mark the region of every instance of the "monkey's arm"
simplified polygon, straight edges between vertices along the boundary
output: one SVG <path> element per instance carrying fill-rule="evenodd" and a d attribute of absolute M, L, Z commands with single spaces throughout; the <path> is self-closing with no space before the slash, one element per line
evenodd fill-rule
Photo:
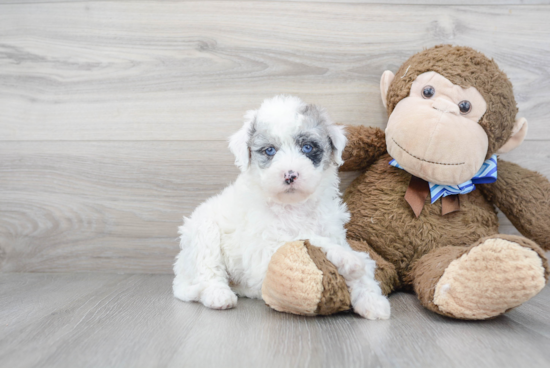
<path fill-rule="evenodd" d="M 348 142 L 342 156 L 344 163 L 339 170 L 342 171 L 355 171 L 364 170 L 385 153 L 386 153 L 386 148 L 385 133 L 380 129 L 375 127 L 357 126 L 346 126 L 346 133 Z"/>
<path fill-rule="evenodd" d="M 537 243 L 545 250 L 550 250 L 550 183 L 547 178 L 536 172 L 531 171 L 515 164 L 498 159 L 498 178 L 495 183 L 479 185 L 478 187 L 489 201 L 496 205 L 508 218 L 521 234 Z"/>

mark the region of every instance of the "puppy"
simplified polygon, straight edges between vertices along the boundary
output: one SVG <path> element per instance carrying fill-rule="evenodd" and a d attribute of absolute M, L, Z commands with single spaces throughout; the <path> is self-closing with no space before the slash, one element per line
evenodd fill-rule
<path fill-rule="evenodd" d="M 367 319 L 387 319 L 390 315 L 390 305 L 374 278 L 375 264 L 366 253 L 353 251 L 347 242 L 344 225 L 350 218 L 347 208 L 341 201 L 338 186 L 337 168 L 342 162 L 341 155 L 346 143 L 343 127 L 335 125 L 324 110 L 313 105 L 307 105 L 297 98 L 289 96 L 277 96 L 263 102 L 260 109 L 246 112 L 244 126 L 230 138 L 229 147 L 241 172 L 235 183 L 226 188 L 222 193 L 209 199 L 198 207 L 179 229 L 181 236 L 181 250 L 174 265 L 175 278 L 172 286 L 175 297 L 184 301 L 200 301 L 206 308 L 227 309 L 237 306 L 237 295 L 253 298 L 261 298 L 261 289 L 271 257 L 285 242 L 306 239 L 322 250 L 344 278 L 348 286 L 354 311 Z"/>

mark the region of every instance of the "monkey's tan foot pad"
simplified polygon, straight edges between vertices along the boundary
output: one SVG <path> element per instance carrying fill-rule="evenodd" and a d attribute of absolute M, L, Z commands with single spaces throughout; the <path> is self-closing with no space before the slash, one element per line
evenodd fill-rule
<path fill-rule="evenodd" d="M 350 296 L 344 278 L 338 274 L 336 267 L 328 260 L 320 248 L 313 246 L 306 240 L 286 243 L 273 255 L 268 267 L 267 273 L 262 286 L 262 297 L 266 304 L 277 311 L 310 316 L 331 314 L 350 309 L 351 305 Z"/>
<path fill-rule="evenodd" d="M 473 248 L 467 253 L 450 263 L 436 286 L 434 297 L 434 302 L 442 311 L 462 319 L 485 319 L 497 316 L 512 308 L 517 307 L 537 294 L 545 285 L 544 269 L 541 258 L 535 251 L 510 241 L 497 238 L 491 238 Z"/>

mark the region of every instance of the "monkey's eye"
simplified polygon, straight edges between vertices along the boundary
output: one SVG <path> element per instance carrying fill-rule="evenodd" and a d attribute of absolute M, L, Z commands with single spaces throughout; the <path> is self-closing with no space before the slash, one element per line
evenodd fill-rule
<path fill-rule="evenodd" d="M 310 153 L 313 150 L 313 146 L 309 144 L 306 144 L 302 146 L 302 152 L 308 154 L 306 153 Z"/>
<path fill-rule="evenodd" d="M 425 86 L 422 91 L 422 96 L 427 99 L 429 99 L 433 97 L 435 93 L 435 88 L 432 86 L 428 86 L 430 85 L 426 86 Z"/>
<path fill-rule="evenodd" d="M 469 113 L 471 111 L 472 107 L 470 102 L 466 100 L 464 100 L 460 102 L 459 101 L 458 106 L 459 107 L 461 114 L 463 114 L 464 115 Z"/>
<path fill-rule="evenodd" d="M 264 151 L 266 155 L 270 156 L 274 156 L 276 152 L 276 149 L 273 147 L 269 147 Z"/>

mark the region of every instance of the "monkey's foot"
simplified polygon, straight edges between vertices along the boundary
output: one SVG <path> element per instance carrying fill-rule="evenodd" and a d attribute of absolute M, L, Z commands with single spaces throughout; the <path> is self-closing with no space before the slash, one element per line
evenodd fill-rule
<path fill-rule="evenodd" d="M 496 237 L 486 240 L 449 264 L 436 286 L 433 302 L 442 311 L 457 318 L 466 319 L 485 319 L 497 316 L 504 313 L 510 309 L 520 305 L 534 296 L 544 287 L 546 282 L 543 261 L 536 251 L 518 244 L 526 240 L 515 242 Z"/>
<path fill-rule="evenodd" d="M 327 315 L 351 309 L 351 298 L 344 278 L 338 274 L 338 270 L 327 258 L 321 249 L 311 244 L 308 240 L 285 243 L 272 257 L 262 287 L 262 296 L 267 305 L 278 311 L 302 315 Z"/>

